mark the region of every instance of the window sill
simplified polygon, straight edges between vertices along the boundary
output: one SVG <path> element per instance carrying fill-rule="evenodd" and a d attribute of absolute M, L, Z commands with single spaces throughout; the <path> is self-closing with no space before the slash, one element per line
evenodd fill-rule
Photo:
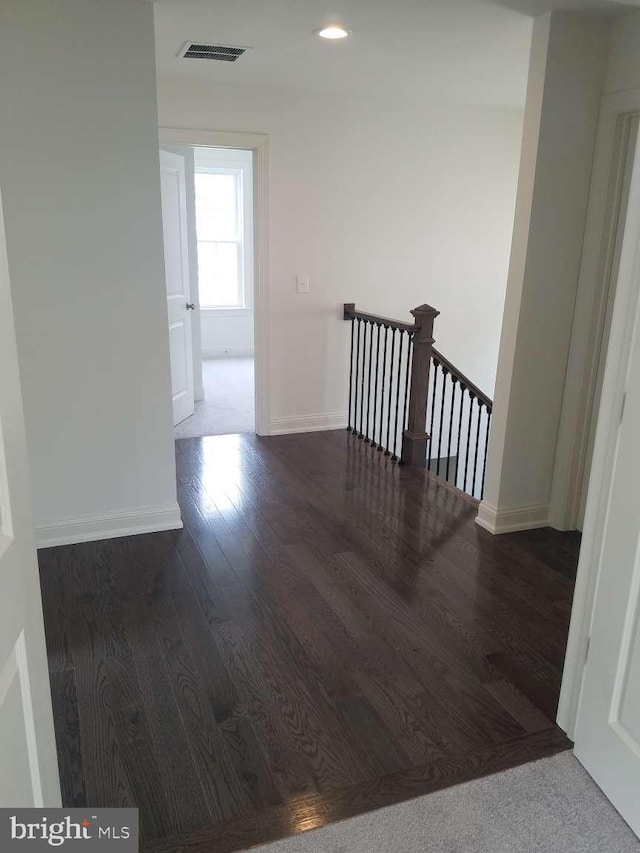
<path fill-rule="evenodd" d="M 252 308 L 231 308 L 220 307 L 222 308 L 206 307 L 202 306 L 200 310 L 202 314 L 214 315 L 230 317 L 235 316 L 239 317 L 242 316 L 247 316 L 253 312 Z"/>

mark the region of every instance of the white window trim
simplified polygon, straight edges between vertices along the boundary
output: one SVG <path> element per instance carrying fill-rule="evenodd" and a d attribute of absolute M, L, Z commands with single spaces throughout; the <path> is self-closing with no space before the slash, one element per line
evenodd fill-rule
<path fill-rule="evenodd" d="M 241 300 L 239 304 L 230 306 L 201 303 L 201 310 L 226 312 L 234 310 L 253 310 L 253 295 L 254 291 L 253 272 L 253 203 L 252 194 L 253 180 L 251 164 L 240 160 L 234 161 L 228 158 L 215 161 L 213 157 L 210 164 L 196 164 L 195 174 L 228 174 L 239 175 L 238 202 L 239 230 L 241 234 L 241 249 L 239 262 L 240 296 Z"/>

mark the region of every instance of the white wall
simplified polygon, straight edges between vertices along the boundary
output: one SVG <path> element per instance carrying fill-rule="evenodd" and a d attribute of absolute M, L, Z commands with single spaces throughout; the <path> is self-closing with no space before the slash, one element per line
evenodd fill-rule
<path fill-rule="evenodd" d="M 640 13 L 618 18 L 612 25 L 610 39 L 604 88 L 604 92 L 613 92 L 640 88 Z"/>
<path fill-rule="evenodd" d="M 426 301 L 442 311 L 436 322 L 437 345 L 479 385 L 492 394 L 495 372 L 512 226 L 523 114 L 517 111 L 459 105 L 434 105 L 396 100 L 341 97 L 337 95 L 234 86 L 203 86 L 159 79 L 159 119 L 162 126 L 267 133 L 270 138 L 270 288 L 272 421 L 294 423 L 306 416 L 305 425 L 327 422 L 326 416 L 346 413 L 348 327 L 339 320 L 341 303 L 353 301 L 366 310 L 408 320 L 410 309 Z M 310 295 L 295 295 L 296 273 L 310 275 Z"/>
<path fill-rule="evenodd" d="M 485 496 L 477 522 L 493 532 L 542 526 L 549 521 L 549 507 L 583 242 L 597 124 L 607 53 L 608 25 L 603 20 L 578 13 L 554 13 L 535 20 L 515 221 L 488 458 Z"/>
<path fill-rule="evenodd" d="M 3 189 L 8 250 L 36 518 L 41 542 L 95 538 L 120 531 L 179 526 L 176 500 L 158 162 L 153 13 L 151 4 L 137 0 L 4 0 L 0 5 L 0 112 L 0 184 Z"/>
<path fill-rule="evenodd" d="M 254 351 L 254 340 L 253 309 L 203 309 L 201 313 L 202 335 L 202 354 L 204 358 L 221 357 L 238 357 L 251 356 Z"/>

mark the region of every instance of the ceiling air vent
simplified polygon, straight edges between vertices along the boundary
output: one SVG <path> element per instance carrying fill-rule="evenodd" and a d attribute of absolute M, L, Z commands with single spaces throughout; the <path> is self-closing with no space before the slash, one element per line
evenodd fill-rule
<path fill-rule="evenodd" d="M 215 60 L 227 62 L 234 62 L 245 53 L 248 48 L 244 47 L 206 44 L 191 42 L 187 42 L 182 48 L 179 54 L 180 57 L 187 58 Z"/>

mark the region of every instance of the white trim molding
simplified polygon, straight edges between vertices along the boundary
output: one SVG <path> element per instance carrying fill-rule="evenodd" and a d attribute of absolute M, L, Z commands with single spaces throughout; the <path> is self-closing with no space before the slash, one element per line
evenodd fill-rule
<path fill-rule="evenodd" d="M 203 358 L 249 357 L 254 356 L 254 347 L 230 346 L 209 346 L 202 348 L 202 354 Z"/>
<path fill-rule="evenodd" d="M 254 302 L 255 394 L 255 428 L 258 435 L 270 435 L 270 384 L 269 265 L 269 138 L 266 134 L 222 131 L 208 129 L 159 127 L 160 145 L 197 146 L 208 146 L 249 150 L 253 151 L 254 208 Z"/>
<path fill-rule="evenodd" d="M 538 504 L 515 507 L 503 508 L 499 509 L 486 501 L 482 501 L 479 506 L 476 522 L 479 526 L 493 534 L 498 534 L 538 528 L 548 526 L 549 522 L 549 504 Z"/>
<path fill-rule="evenodd" d="M 346 429 L 347 425 L 347 412 L 315 414 L 300 416 L 273 418 L 271 424 L 270 435 L 277 435 Z"/>
<path fill-rule="evenodd" d="M 609 505 L 622 405 L 632 341 L 632 335 L 640 291 L 637 274 L 640 248 L 640 145 L 636 147 L 615 298 L 600 401 L 581 546 L 557 718 L 557 722 L 570 738 L 574 738 L 599 574 L 601 555 L 608 519 Z M 604 97 L 603 111 L 608 121 L 617 123 L 622 115 L 640 112 L 640 89 Z"/>
<path fill-rule="evenodd" d="M 94 513 L 48 521 L 36 526 L 36 543 L 38 548 L 78 543 L 167 530 L 181 529 L 183 526 L 180 509 L 176 502 L 164 505 L 145 506 L 101 513 Z"/>
<path fill-rule="evenodd" d="M 32 791 L 33 803 L 36 808 L 42 808 L 44 804 L 38 747 L 34 717 L 33 701 L 29 675 L 28 658 L 24 630 L 21 630 L 17 640 L 6 661 L 0 673 L 0 708 L 4 702 L 11 686 L 17 680 L 21 697 L 24 722 L 24 730 Z"/>
<path fill-rule="evenodd" d="M 598 391 L 604 364 L 605 324 L 615 290 L 615 253 L 618 240 L 620 206 L 625 200 L 623 196 L 629 155 L 633 155 L 637 128 L 633 128 L 633 116 L 640 112 L 640 89 L 603 96 L 599 119 L 574 317 L 558 436 L 550 502 L 550 520 L 555 529 L 572 530 L 581 524 L 581 510 L 584 505 L 594 438 L 594 420 L 597 413 Z"/>

